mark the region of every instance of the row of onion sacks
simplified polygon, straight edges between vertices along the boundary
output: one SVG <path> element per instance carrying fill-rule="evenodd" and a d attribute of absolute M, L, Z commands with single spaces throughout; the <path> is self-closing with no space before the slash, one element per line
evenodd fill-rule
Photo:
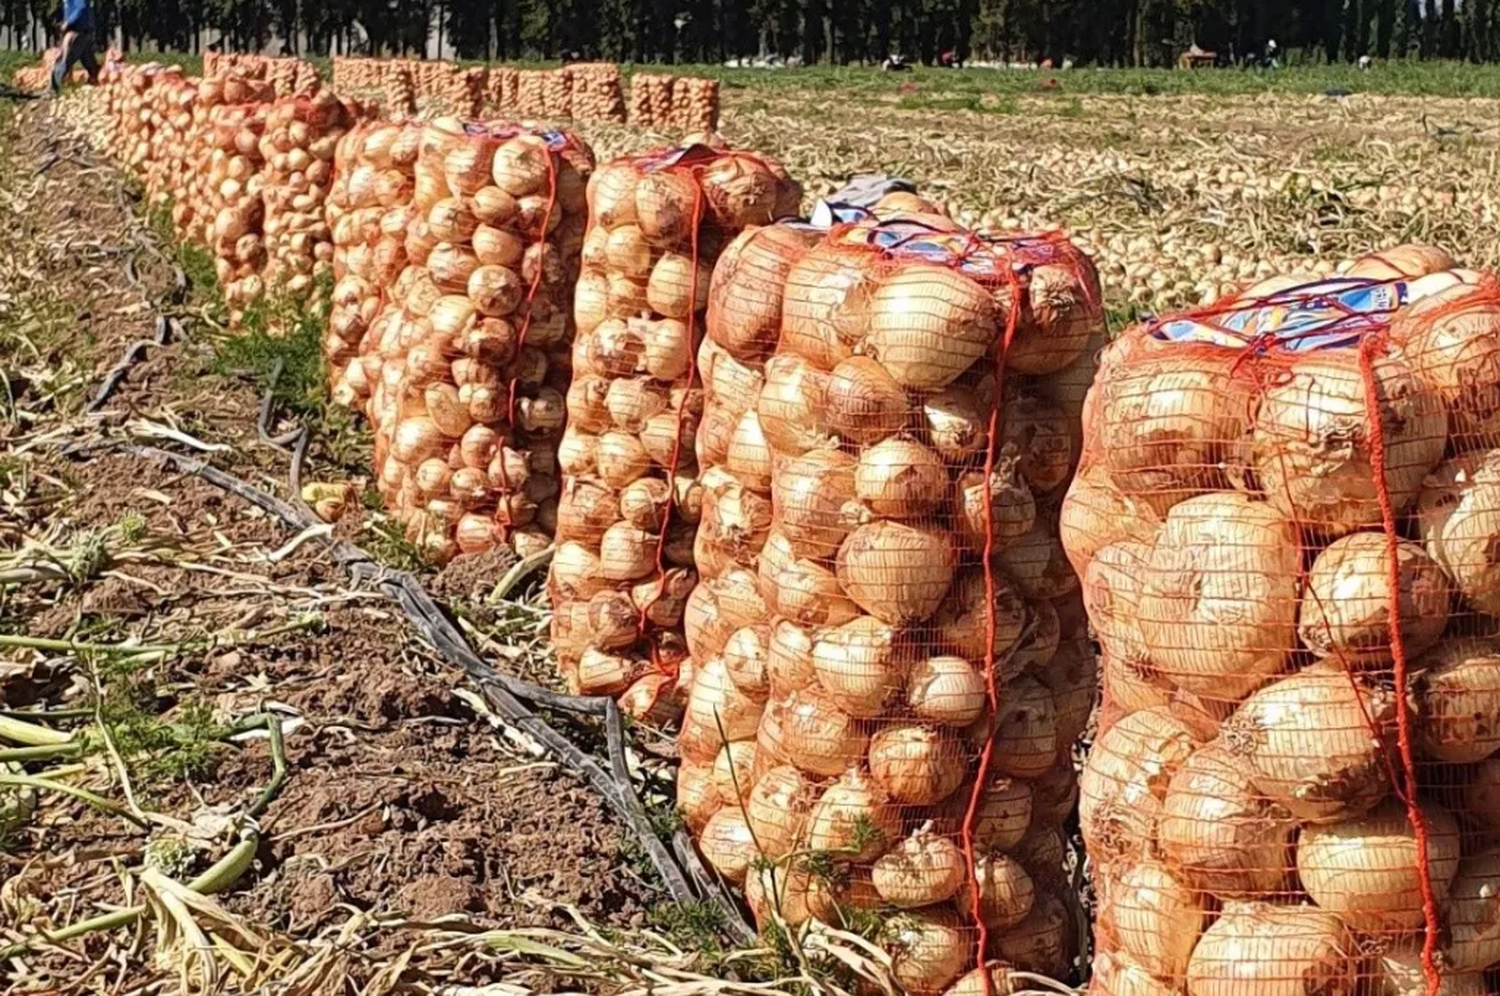
<path fill-rule="evenodd" d="M 680 693 L 691 671 L 683 635 L 682 613 L 696 582 L 693 549 L 701 498 L 695 454 L 695 434 L 703 409 L 695 356 L 715 260 L 739 231 L 799 211 L 800 189 L 777 163 L 743 152 L 695 145 L 615 160 L 597 171 L 588 188 L 589 224 L 574 305 L 573 379 L 567 395 L 568 429 L 558 453 L 564 478 L 549 589 L 554 610 L 553 641 L 568 687 L 580 694 L 620 696 L 625 710 L 638 717 L 666 718 L 680 709 Z"/>
<path fill-rule="evenodd" d="M 1088 402 L 1085 460 L 1065 502 L 1062 534 L 1101 647 L 1105 702 L 1081 782 L 1080 818 L 1098 898 L 1094 990 L 1102 994 L 1216 996 L 1481 994 L 1498 991 L 1487 971 L 1500 962 L 1500 757 L 1500 449 L 1500 283 L 1429 247 L 1407 246 L 1363 259 L 1340 278 L 1274 277 L 1203 310 L 1130 328 L 1105 353 Z"/>
<path fill-rule="evenodd" d="M 332 238 L 334 287 L 324 348 L 331 396 L 336 403 L 365 413 L 372 386 L 380 380 L 382 369 L 378 331 L 372 332 L 384 312 L 386 322 L 397 320 L 405 301 L 397 295 L 403 286 L 398 279 L 407 266 L 406 237 L 416 214 L 412 204 L 422 124 L 376 121 L 356 125 L 340 140 L 335 151 L 333 183 L 325 204 L 325 217 Z"/>
<path fill-rule="evenodd" d="M 338 141 L 354 122 L 354 109 L 331 91 L 320 88 L 313 96 L 282 98 L 270 106 L 259 149 L 264 163 L 264 232 L 268 266 L 263 276 L 269 290 L 301 300 L 308 298 L 319 275 L 330 271 L 333 248 L 324 210 L 326 197 L 333 182 L 334 156 Z"/>
<path fill-rule="evenodd" d="M 1074 427 L 1102 327 L 1102 303 L 1094 267 L 1060 234 L 1002 237 L 963 231 L 944 217 L 929 214 L 838 228 L 790 265 L 754 418 L 769 463 L 771 518 L 754 577 L 701 586 L 688 611 L 688 644 L 725 642 L 723 652 L 699 661 L 679 742 L 683 763 L 678 800 L 707 860 L 726 878 L 742 884 L 761 927 L 800 931 L 815 919 L 839 928 L 877 920 L 896 982 L 917 994 L 1007 992 L 1013 970 L 1066 978 L 1073 964 L 1075 899 L 1066 887 L 1064 825 L 1077 792 L 1072 750 L 1095 702 L 1095 679 L 1074 578 L 1057 543 L 1055 511 L 1077 456 Z"/>
<path fill-rule="evenodd" d="M 593 170 L 592 151 L 572 133 L 438 118 L 422 131 L 414 178 L 412 216 L 405 243 L 407 264 L 398 278 L 401 312 L 380 329 L 381 379 L 371 387 L 370 413 L 376 429 L 375 467 L 380 491 L 411 542 L 436 562 L 505 545 L 524 556 L 549 545 L 557 512 L 557 450 L 563 431 L 570 367 L 569 318 L 586 218 L 586 185 Z"/>

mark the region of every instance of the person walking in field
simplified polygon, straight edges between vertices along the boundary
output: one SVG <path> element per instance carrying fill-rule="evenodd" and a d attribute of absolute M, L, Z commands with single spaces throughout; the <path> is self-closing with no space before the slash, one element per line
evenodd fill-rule
<path fill-rule="evenodd" d="M 95 27 L 90 0 L 63 0 L 63 37 L 61 51 L 53 67 L 51 86 L 52 94 L 57 95 L 75 64 L 81 64 L 88 74 L 90 85 L 97 85 L 100 70 L 95 56 L 94 39 Z"/>

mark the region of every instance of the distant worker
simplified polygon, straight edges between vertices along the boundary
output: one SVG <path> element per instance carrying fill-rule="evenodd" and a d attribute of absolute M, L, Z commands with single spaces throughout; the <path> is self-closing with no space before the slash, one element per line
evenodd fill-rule
<path fill-rule="evenodd" d="M 961 67 L 961 63 L 957 56 L 957 52 L 951 49 L 941 53 L 940 59 L 940 63 L 943 67 L 952 69 Z"/>
<path fill-rule="evenodd" d="M 1372 57 L 1367 54 L 1362 54 L 1356 62 L 1360 71 L 1368 72 L 1372 68 L 1373 62 Z"/>
<path fill-rule="evenodd" d="M 882 70 L 888 72 L 900 72 L 909 71 L 910 67 L 902 55 L 893 53 L 887 56 L 882 65 Z"/>
<path fill-rule="evenodd" d="M 89 0 L 63 0 L 63 11 L 62 20 L 64 33 L 60 53 L 53 67 L 51 90 L 54 95 L 58 94 L 75 64 L 81 64 L 88 74 L 89 85 L 98 85 L 99 69 L 95 55 L 94 39 L 95 25 Z"/>
<path fill-rule="evenodd" d="M 1278 47 L 1277 42 L 1273 39 L 1268 39 L 1265 49 L 1264 63 L 1266 68 L 1273 69 L 1279 68 L 1278 51 Z"/>

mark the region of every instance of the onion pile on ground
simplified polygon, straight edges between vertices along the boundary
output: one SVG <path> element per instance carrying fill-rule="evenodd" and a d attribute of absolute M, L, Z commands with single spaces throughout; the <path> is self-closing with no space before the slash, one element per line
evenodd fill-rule
<path fill-rule="evenodd" d="M 1329 994 L 1430 992 L 1422 946 L 1443 975 L 1440 992 L 1493 991 L 1481 974 L 1500 960 L 1493 816 L 1500 728 L 1500 379 L 1500 280 L 1460 268 L 1441 250 L 1406 245 L 1359 261 L 1345 278 L 1272 277 L 1211 308 L 1134 327 L 1105 351 L 1088 403 L 1084 461 L 1063 506 L 1063 538 L 1102 650 L 1105 704 L 1081 784 L 1080 818 L 1100 901 L 1096 937 L 1098 992 L 1244 996 L 1312 991 Z"/>
<path fill-rule="evenodd" d="M 696 582 L 693 545 L 702 502 L 694 435 L 703 414 L 703 394 L 695 367 L 695 347 L 702 333 L 714 261 L 742 229 L 796 214 L 801 192 L 778 165 L 750 154 L 698 145 L 616 160 L 597 170 L 588 189 L 590 220 L 574 302 L 573 380 L 568 390 L 568 429 L 558 450 L 564 483 L 558 509 L 557 549 L 548 583 L 554 606 L 553 640 L 564 675 L 575 692 L 619 696 L 632 715 L 660 717 L 673 711 L 691 670 L 683 630 L 683 613 Z"/>
<path fill-rule="evenodd" d="M 379 489 L 412 543 L 436 562 L 506 544 L 524 556 L 549 544 L 557 511 L 557 447 L 563 431 L 569 364 L 567 325 L 586 217 L 585 186 L 593 167 L 592 152 L 573 134 L 439 119 L 422 130 L 412 190 L 412 210 L 404 244 L 406 262 L 392 288 L 401 305 L 384 310 L 369 330 L 382 361 L 378 382 L 370 383 L 370 418 L 376 429 L 375 464 Z"/>
<path fill-rule="evenodd" d="M 1058 236 L 996 238 L 970 233 L 913 200 L 919 218 L 841 226 L 810 248 L 777 227 L 741 237 L 722 257 L 711 292 L 710 340 L 703 346 L 705 384 L 727 412 L 699 427 L 700 454 L 720 456 L 729 473 L 704 472 L 698 560 L 705 577 L 687 606 L 687 641 L 697 665 L 681 733 L 678 802 L 710 865 L 744 888 L 759 922 L 799 930 L 812 918 L 840 927 L 874 914 L 898 983 L 920 994 L 984 992 L 981 961 L 1005 983 L 1012 968 L 1064 976 L 1073 960 L 1073 900 L 1064 886 L 1062 828 L 1077 792 L 1071 749 L 1094 705 L 1095 679 L 1074 577 L 1056 537 L 1056 508 L 1078 452 L 1074 429 L 1103 318 L 1097 280 L 1086 259 Z M 753 573 L 736 560 L 735 534 L 763 532 Z M 767 481 L 770 509 L 747 482 Z"/>

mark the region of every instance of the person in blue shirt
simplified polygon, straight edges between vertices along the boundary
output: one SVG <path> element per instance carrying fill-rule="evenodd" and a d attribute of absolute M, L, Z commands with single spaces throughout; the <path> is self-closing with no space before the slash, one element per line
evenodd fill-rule
<path fill-rule="evenodd" d="M 88 73 L 90 85 L 97 84 L 99 73 L 94 44 L 95 25 L 89 0 L 63 0 L 63 28 L 64 32 L 61 52 L 53 68 L 51 87 L 53 94 L 59 93 L 63 83 L 75 64 L 81 64 Z"/>

